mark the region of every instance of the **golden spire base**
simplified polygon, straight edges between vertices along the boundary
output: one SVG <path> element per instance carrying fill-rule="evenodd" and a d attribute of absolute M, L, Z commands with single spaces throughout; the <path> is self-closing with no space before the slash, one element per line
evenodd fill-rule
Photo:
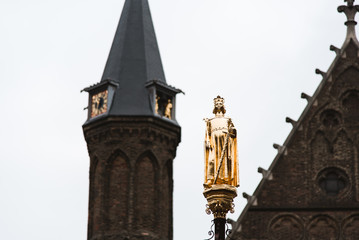
<path fill-rule="evenodd" d="M 234 205 L 233 200 L 237 195 L 236 187 L 226 184 L 216 184 L 206 188 L 205 189 L 203 193 L 204 197 L 207 199 L 208 205 L 207 203 L 206 213 L 209 214 L 213 213 L 215 219 L 220 218 L 226 218 L 226 214 L 230 211 L 232 214 L 234 211 Z"/>

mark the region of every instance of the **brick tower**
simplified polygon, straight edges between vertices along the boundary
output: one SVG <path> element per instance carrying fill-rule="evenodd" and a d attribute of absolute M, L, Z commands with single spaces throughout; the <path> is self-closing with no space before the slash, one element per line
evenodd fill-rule
<path fill-rule="evenodd" d="M 248 203 L 234 226 L 231 239 L 242 240 L 305 240 L 314 239 L 318 240 L 341 239 L 350 240 L 359 239 L 359 44 L 355 32 L 355 15 L 359 7 L 354 5 L 354 0 L 346 0 L 347 5 L 338 7 L 338 11 L 347 14 L 347 36 L 341 49 L 332 46 L 329 48 L 336 53 L 336 57 L 326 73 L 316 69 L 317 73 L 322 75 L 323 79 L 313 96 L 302 93 L 302 97 L 308 101 L 308 105 L 297 122 L 287 117 L 286 121 L 292 124 L 293 128 L 283 146 L 273 145 L 279 152 L 268 170 L 257 169 L 263 174 L 263 178 L 252 196 L 242 194 L 248 199 Z"/>
<path fill-rule="evenodd" d="M 173 190 L 172 169 L 177 147 L 180 141 L 181 130 L 175 118 L 176 95 L 180 90 L 167 85 L 163 69 L 147 0 L 126 0 L 120 20 L 101 81 L 94 85 L 84 89 L 89 95 L 88 119 L 83 126 L 84 135 L 87 143 L 90 160 L 90 181 L 88 235 L 89 240 L 112 240 L 135 239 L 164 240 L 172 239 L 172 194 Z"/>

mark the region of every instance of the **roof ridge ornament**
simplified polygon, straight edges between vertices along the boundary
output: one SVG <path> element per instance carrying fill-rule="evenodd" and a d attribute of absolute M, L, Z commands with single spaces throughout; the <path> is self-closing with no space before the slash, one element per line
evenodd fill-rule
<path fill-rule="evenodd" d="M 345 23 L 345 24 L 347 27 L 347 31 L 346 42 L 352 39 L 358 44 L 359 44 L 359 43 L 356 36 L 355 30 L 355 26 L 357 23 L 355 20 L 355 16 L 358 11 L 359 13 L 359 5 L 354 5 L 355 0 L 345 0 L 343 1 L 347 2 L 347 6 L 343 5 L 338 7 L 338 12 L 342 13 L 343 12 L 344 12 L 347 18 L 347 20 Z"/>

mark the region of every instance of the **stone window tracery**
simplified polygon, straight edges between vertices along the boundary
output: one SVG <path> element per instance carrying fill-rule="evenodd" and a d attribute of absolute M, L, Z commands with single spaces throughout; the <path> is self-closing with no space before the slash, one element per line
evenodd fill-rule
<path fill-rule="evenodd" d="M 329 128 L 333 128 L 338 126 L 341 122 L 341 115 L 337 111 L 330 109 L 326 110 L 321 114 L 321 123 L 322 123 L 324 127 Z"/>
<path fill-rule="evenodd" d="M 342 170 L 335 168 L 328 168 L 323 171 L 319 174 L 318 181 L 319 187 L 329 196 L 336 196 L 343 191 L 347 187 L 348 183 L 348 179 L 346 175 Z"/>
<path fill-rule="evenodd" d="M 347 92 L 344 97 L 342 103 L 346 110 L 351 111 L 357 111 L 357 109 L 359 105 L 359 92 L 354 90 Z"/>

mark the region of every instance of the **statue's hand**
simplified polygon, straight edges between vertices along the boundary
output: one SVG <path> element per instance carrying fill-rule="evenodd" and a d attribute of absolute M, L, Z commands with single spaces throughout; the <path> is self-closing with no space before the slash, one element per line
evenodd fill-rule
<path fill-rule="evenodd" d="M 237 133 L 235 128 L 230 128 L 229 131 L 229 133 L 232 138 L 236 138 L 237 137 Z"/>

